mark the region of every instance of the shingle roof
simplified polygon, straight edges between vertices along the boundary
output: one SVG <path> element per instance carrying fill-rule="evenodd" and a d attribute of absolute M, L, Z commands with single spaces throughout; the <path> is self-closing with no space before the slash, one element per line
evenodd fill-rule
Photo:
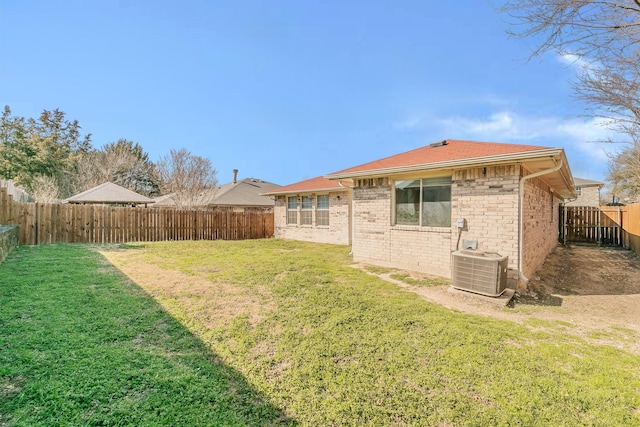
<path fill-rule="evenodd" d="M 102 184 L 64 200 L 69 203 L 102 204 L 102 203 L 115 204 L 144 204 L 155 203 L 152 199 L 110 182 L 106 182 Z"/>
<path fill-rule="evenodd" d="M 434 164 L 493 156 L 510 155 L 549 149 L 549 147 L 487 142 L 479 142 L 464 140 L 448 140 L 429 145 L 374 161 L 329 174 L 327 177 L 345 176 L 373 171 L 382 171 L 390 169 Z"/>
<path fill-rule="evenodd" d="M 574 182 L 576 186 L 585 187 L 596 186 L 600 187 L 604 186 L 604 183 L 602 182 L 585 179 L 574 177 Z"/>
<path fill-rule="evenodd" d="M 320 176 L 281 187 L 264 193 L 266 195 L 286 194 L 291 193 L 316 191 L 333 191 L 340 190 L 344 191 L 345 187 L 338 181 L 330 180 Z"/>
<path fill-rule="evenodd" d="M 215 205 L 228 206 L 274 206 L 274 201 L 265 196 L 261 196 L 262 193 L 279 188 L 279 185 L 253 178 L 247 178 L 233 183 L 229 183 L 219 187 L 211 204 Z"/>
<path fill-rule="evenodd" d="M 279 188 L 279 185 L 258 179 L 254 178 L 246 178 L 232 183 L 228 183 L 211 190 L 202 196 L 202 205 L 215 206 L 248 206 L 267 207 L 274 206 L 275 202 L 267 197 L 262 195 L 264 192 Z M 155 198 L 156 206 L 168 206 L 175 207 L 175 202 L 172 194 Z"/>

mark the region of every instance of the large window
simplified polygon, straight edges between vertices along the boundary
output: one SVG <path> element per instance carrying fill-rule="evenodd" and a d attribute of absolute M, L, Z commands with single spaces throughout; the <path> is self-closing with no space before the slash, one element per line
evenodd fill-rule
<path fill-rule="evenodd" d="M 312 225 L 312 220 L 313 196 L 302 196 L 301 217 L 301 225 Z"/>
<path fill-rule="evenodd" d="M 298 201 L 297 197 L 293 196 L 295 197 L 288 197 L 287 200 L 287 224 L 297 224 L 297 213 Z"/>
<path fill-rule="evenodd" d="M 396 181 L 395 185 L 396 225 L 414 225 L 438 227 L 450 227 L 451 223 L 451 177 L 444 178 L 432 178 L 413 180 Z"/>
<path fill-rule="evenodd" d="M 317 197 L 316 220 L 316 226 L 329 226 L 329 195 L 319 195 Z"/>

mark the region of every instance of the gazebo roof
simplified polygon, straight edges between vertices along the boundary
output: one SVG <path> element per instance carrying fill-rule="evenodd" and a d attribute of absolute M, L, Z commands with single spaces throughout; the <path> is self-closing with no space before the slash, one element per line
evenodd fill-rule
<path fill-rule="evenodd" d="M 110 182 L 106 182 L 102 184 L 73 196 L 65 200 L 67 203 L 86 204 L 149 204 L 154 203 L 154 200 L 130 190 Z"/>

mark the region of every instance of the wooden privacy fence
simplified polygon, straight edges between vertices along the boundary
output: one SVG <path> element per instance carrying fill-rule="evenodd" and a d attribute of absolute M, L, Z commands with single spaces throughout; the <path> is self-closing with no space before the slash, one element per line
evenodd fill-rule
<path fill-rule="evenodd" d="M 609 245 L 623 245 L 623 230 L 620 222 L 613 218 L 613 216 L 607 216 L 603 210 L 608 207 L 576 206 L 565 206 L 563 210 L 562 227 L 562 237 L 565 243 L 591 243 Z"/>
<path fill-rule="evenodd" d="M 25 203 L 14 202 L 5 189 L 0 188 L 0 224 L 15 224 L 19 226 L 19 243 L 28 245 L 50 243 L 80 242 L 85 243 L 115 243 L 139 241 L 200 240 L 233 240 L 252 239 L 272 237 L 274 233 L 274 221 L 273 212 L 258 208 L 202 210 L 185 210 L 165 208 L 119 207 L 103 205 L 49 204 Z"/>
<path fill-rule="evenodd" d="M 622 246 L 632 248 L 636 253 L 640 254 L 640 202 L 619 207 L 609 206 L 601 207 L 602 213 L 615 222 L 622 228 L 621 239 Z"/>
<path fill-rule="evenodd" d="M 579 206 L 566 206 L 561 213 L 563 217 L 561 223 L 561 237 L 565 243 L 594 243 L 602 245 L 612 245 L 630 247 L 637 251 L 640 247 L 640 204 L 633 204 L 625 206 L 603 206 L 599 207 Z"/>

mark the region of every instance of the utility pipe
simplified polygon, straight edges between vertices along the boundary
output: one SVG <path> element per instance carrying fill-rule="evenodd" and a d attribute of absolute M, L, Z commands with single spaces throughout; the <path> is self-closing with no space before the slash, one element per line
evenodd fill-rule
<path fill-rule="evenodd" d="M 525 276 L 523 272 L 523 264 L 522 260 L 523 256 L 523 244 L 524 222 L 524 187 L 525 181 L 534 178 L 554 172 L 560 169 L 564 165 L 561 157 L 555 166 L 549 169 L 544 170 L 522 177 L 520 181 L 519 190 L 520 201 L 519 218 L 519 246 L 518 269 L 519 277 L 526 285 L 530 279 Z M 551 194 L 552 198 L 553 194 Z"/>

